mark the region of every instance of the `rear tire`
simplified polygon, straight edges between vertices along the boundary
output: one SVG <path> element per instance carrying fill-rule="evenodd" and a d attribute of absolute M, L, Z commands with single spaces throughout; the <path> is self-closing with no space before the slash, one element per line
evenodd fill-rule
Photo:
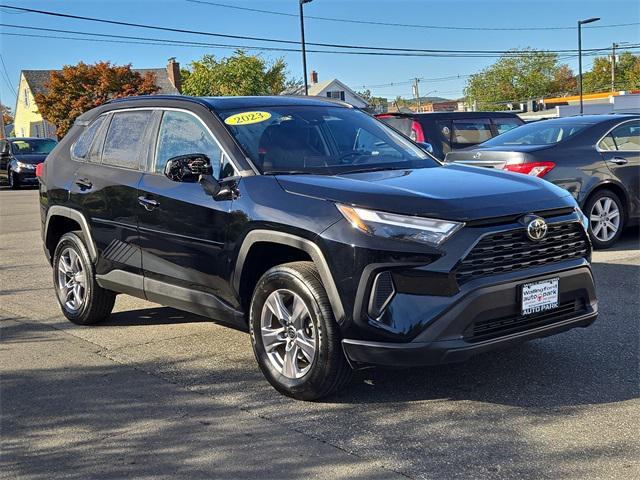
<path fill-rule="evenodd" d="M 619 197 L 612 190 L 602 189 L 591 196 L 585 205 L 584 213 L 586 214 L 589 220 L 589 234 L 593 245 L 595 249 L 605 249 L 611 247 L 619 238 L 624 227 L 625 219 L 625 213 L 623 204 Z"/>
<path fill-rule="evenodd" d="M 250 309 L 250 331 L 254 353 L 261 371 L 274 388 L 285 395 L 302 400 L 315 400 L 334 393 L 347 384 L 351 377 L 351 370 L 342 350 L 340 333 L 327 296 L 316 268 L 312 262 L 295 262 L 272 267 L 259 280 L 252 297 Z"/>
<path fill-rule="evenodd" d="M 76 232 L 68 232 L 61 237 L 55 249 L 53 260 L 53 279 L 58 301 L 65 317 L 72 322 L 81 325 L 95 324 L 108 318 L 114 306 L 116 294 L 100 287 L 95 280 L 95 271 L 88 252 L 80 235 Z"/>

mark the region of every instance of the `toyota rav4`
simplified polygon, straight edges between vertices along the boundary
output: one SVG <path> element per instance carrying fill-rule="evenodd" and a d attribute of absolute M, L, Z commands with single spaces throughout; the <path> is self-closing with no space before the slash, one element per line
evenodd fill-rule
<path fill-rule="evenodd" d="M 585 232 L 586 222 L 570 193 L 539 178 L 456 164 L 442 165 L 417 144 L 363 112 L 337 101 L 296 97 L 203 98 L 150 96 L 116 100 L 83 114 L 46 160 L 39 179 L 44 249 L 53 267 L 53 280 L 62 311 L 70 321 L 87 326 L 109 317 L 117 294 L 128 294 L 248 329 L 259 368 L 278 391 L 295 398 L 313 400 L 332 393 L 347 383 L 352 369 L 376 365 L 405 367 L 462 361 L 474 354 L 592 324 L 598 312 L 590 263 L 591 246 Z"/>

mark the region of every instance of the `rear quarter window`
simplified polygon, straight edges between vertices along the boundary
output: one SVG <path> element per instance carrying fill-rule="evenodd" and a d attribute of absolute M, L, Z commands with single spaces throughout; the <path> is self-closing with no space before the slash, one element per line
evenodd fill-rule
<path fill-rule="evenodd" d="M 72 158 L 79 160 L 86 160 L 91 146 L 94 140 L 96 135 L 107 116 L 103 115 L 94 120 L 84 131 L 72 147 Z"/>

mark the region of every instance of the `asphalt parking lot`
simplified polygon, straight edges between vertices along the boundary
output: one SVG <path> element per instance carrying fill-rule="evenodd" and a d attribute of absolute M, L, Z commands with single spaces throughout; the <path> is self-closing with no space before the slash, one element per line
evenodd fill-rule
<path fill-rule="evenodd" d="M 463 364 L 408 370 L 371 370 L 357 373 L 350 387 L 338 395 L 317 403 L 298 402 L 281 396 L 264 381 L 254 361 L 248 336 L 200 317 L 120 295 L 110 322 L 93 327 L 76 327 L 62 317 L 52 291 L 51 270 L 42 253 L 36 190 L 11 191 L 0 189 L 0 266 L 1 478 L 337 478 L 640 478 L 639 324 L 640 320 L 640 248 L 637 229 L 628 231 L 616 248 L 595 254 L 594 265 L 600 301 L 600 316 L 594 326 L 535 341 L 509 350 L 481 355 Z"/>

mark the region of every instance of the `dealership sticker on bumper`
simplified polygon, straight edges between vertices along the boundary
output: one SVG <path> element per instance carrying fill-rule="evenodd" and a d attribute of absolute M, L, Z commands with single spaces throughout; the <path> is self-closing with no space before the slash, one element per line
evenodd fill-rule
<path fill-rule="evenodd" d="M 559 277 L 551 279 L 529 283 L 522 285 L 522 315 L 526 315 L 543 312 L 554 309 L 558 307 L 558 293 Z"/>

